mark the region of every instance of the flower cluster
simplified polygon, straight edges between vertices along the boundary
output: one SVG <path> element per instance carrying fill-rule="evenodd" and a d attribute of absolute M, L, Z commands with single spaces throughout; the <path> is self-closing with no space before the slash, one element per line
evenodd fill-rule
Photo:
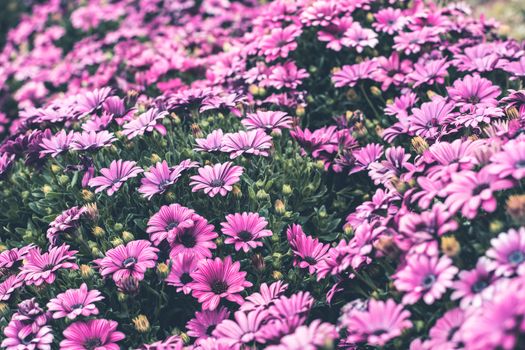
<path fill-rule="evenodd" d="M 419 0 L 278 0 L 270 2 L 221 0 L 47 1 L 36 2 L 9 33 L 0 54 L 0 162 L 0 347 L 10 350 L 86 349 L 275 350 L 308 349 L 511 350 L 525 348 L 525 44 L 499 35 L 497 22 L 475 17 L 464 3 L 440 5 Z"/>

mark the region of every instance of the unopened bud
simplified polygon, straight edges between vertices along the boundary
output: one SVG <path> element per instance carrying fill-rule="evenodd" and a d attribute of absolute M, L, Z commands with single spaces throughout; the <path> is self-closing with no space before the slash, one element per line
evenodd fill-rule
<path fill-rule="evenodd" d="M 96 227 L 93 227 L 92 232 L 94 236 L 99 238 L 104 236 L 105 235 L 105 231 L 102 227 L 98 226 L 94 226 Z"/>
<path fill-rule="evenodd" d="M 126 243 L 131 241 L 134 240 L 134 236 L 131 232 L 127 231 L 123 231 L 122 234 L 122 238 Z"/>
<path fill-rule="evenodd" d="M 56 164 L 52 164 L 51 167 L 51 171 L 55 174 L 59 173 L 62 170 L 60 166 Z"/>
<path fill-rule="evenodd" d="M 441 249 L 445 255 L 446 255 L 450 257 L 454 257 L 458 255 L 460 251 L 461 248 L 459 243 L 455 237 L 453 236 L 443 236 L 441 239 Z"/>
<path fill-rule="evenodd" d="M 296 112 L 295 110 L 296 116 L 301 117 L 303 117 L 305 114 L 305 107 L 301 105 L 300 105 L 296 107 Z"/>
<path fill-rule="evenodd" d="M 518 195 L 512 195 L 508 197 L 506 204 L 506 209 L 507 213 L 516 224 L 521 225 L 525 225 L 525 194 Z"/>
<path fill-rule="evenodd" d="M 94 193 L 86 189 L 83 189 L 81 192 L 82 197 L 85 202 L 89 202 L 93 201 L 94 197 Z"/>
<path fill-rule="evenodd" d="M 276 213 L 280 214 L 280 215 L 284 214 L 286 210 L 285 205 L 282 200 L 278 199 L 277 199 L 274 204 L 274 206 Z"/>
<path fill-rule="evenodd" d="M 133 319 L 134 328 L 140 333 L 145 333 L 149 332 L 150 328 L 150 324 L 148 318 L 144 315 L 141 314 L 134 318 Z"/>
<path fill-rule="evenodd" d="M 157 273 L 160 279 L 164 279 L 168 276 L 169 272 L 169 266 L 165 263 L 159 263 L 157 266 Z"/>
<path fill-rule="evenodd" d="M 283 278 L 283 274 L 279 271 L 276 270 L 272 272 L 272 278 L 276 280 L 281 280 Z"/>
<path fill-rule="evenodd" d="M 86 280 L 92 277 L 94 273 L 94 271 L 90 266 L 86 264 L 83 264 L 79 266 L 81 277 L 85 280 Z"/>
<path fill-rule="evenodd" d="M 162 161 L 161 157 L 158 154 L 154 153 L 150 156 L 150 162 L 153 164 L 155 164 Z"/>
<path fill-rule="evenodd" d="M 504 224 L 502 221 L 495 219 L 489 223 L 489 228 L 490 232 L 496 234 L 496 233 L 500 233 L 503 229 L 504 228 Z"/>
<path fill-rule="evenodd" d="M 414 150 L 419 154 L 421 154 L 426 151 L 429 147 L 427 141 L 420 136 L 416 136 L 411 139 L 411 143 Z"/>

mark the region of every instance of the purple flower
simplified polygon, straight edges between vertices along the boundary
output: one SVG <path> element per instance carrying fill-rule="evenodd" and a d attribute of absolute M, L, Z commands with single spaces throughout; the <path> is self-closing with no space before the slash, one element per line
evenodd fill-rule
<path fill-rule="evenodd" d="M 515 140 L 511 140 L 504 145 L 503 146 L 501 151 L 494 154 L 490 159 L 491 163 L 487 168 L 489 173 L 496 175 L 501 178 L 511 177 L 517 180 L 522 180 L 525 176 L 525 139 L 521 138 Z"/>
<path fill-rule="evenodd" d="M 476 74 L 477 75 L 469 75 L 462 79 L 459 79 L 454 82 L 453 86 L 447 88 L 450 97 L 460 109 L 463 112 L 467 111 L 480 106 L 496 107 L 497 103 L 496 97 L 500 95 L 501 91 L 499 87 L 495 85 L 493 85 L 491 81 Z"/>
<path fill-rule="evenodd" d="M 452 112 L 454 108 L 454 103 L 449 103 L 444 99 L 437 98 L 430 102 L 423 103 L 420 108 L 413 108 L 412 111 L 413 115 L 408 118 L 409 131 L 414 134 L 422 137 L 426 139 L 433 139 L 437 137 L 444 126 L 451 121 L 454 116 Z"/>
<path fill-rule="evenodd" d="M 287 238 L 294 254 L 294 265 L 304 269 L 308 269 L 310 274 L 314 273 L 316 267 L 325 257 L 330 246 L 320 243 L 318 239 L 306 235 L 303 231 L 300 225 L 295 224 L 287 229 Z"/>
<path fill-rule="evenodd" d="M 254 310 L 249 312 L 237 311 L 234 315 L 235 321 L 227 319 L 218 324 L 213 332 L 213 336 L 222 340 L 225 340 L 227 344 L 233 348 L 237 348 L 244 344 L 251 344 L 255 341 L 260 341 L 261 339 L 259 333 L 258 333 L 261 327 L 267 319 L 267 313 L 263 310 Z"/>
<path fill-rule="evenodd" d="M 55 157 L 64 152 L 68 150 L 75 134 L 72 130 L 67 134 L 65 130 L 61 130 L 61 131 L 54 135 L 48 138 L 43 138 L 40 144 L 41 149 L 40 152 L 40 157 L 43 157 L 49 154 L 53 157 Z"/>
<path fill-rule="evenodd" d="M 78 265 L 73 262 L 77 251 L 73 250 L 69 251 L 69 245 L 62 245 L 62 246 L 50 248 L 48 252 L 42 253 L 41 249 L 37 247 L 31 249 L 25 259 L 24 265 L 20 268 L 20 275 L 24 280 L 27 285 L 34 285 L 39 286 L 44 283 L 50 284 L 54 283 L 58 269 L 78 269 Z"/>
<path fill-rule="evenodd" d="M 220 129 L 216 129 L 211 132 L 206 138 L 196 138 L 195 141 L 197 145 L 194 149 L 195 151 L 208 152 L 218 152 L 222 151 L 223 147 L 223 131 Z"/>
<path fill-rule="evenodd" d="M 271 133 L 280 133 L 280 129 L 290 129 L 292 126 L 292 119 L 286 112 L 276 111 L 258 111 L 255 113 L 248 113 L 245 119 L 241 121 L 247 130 L 260 129 L 266 132 Z"/>
<path fill-rule="evenodd" d="M 460 299 L 460 304 L 462 308 L 466 308 L 471 305 L 474 307 L 480 307 L 484 300 L 490 300 L 493 294 L 494 288 L 492 285 L 495 279 L 489 267 L 491 261 L 483 257 L 478 260 L 478 261 L 474 269 L 466 271 L 460 271 L 458 275 L 458 280 L 454 282 L 454 291 L 451 296 L 452 300 Z"/>
<path fill-rule="evenodd" d="M 22 349 L 33 350 L 51 350 L 51 345 L 54 337 L 51 327 L 47 326 L 41 327 L 35 331 L 32 329 L 31 325 L 27 325 L 22 322 L 13 320 L 5 327 L 4 332 L 5 338 L 0 345 L 7 350 L 18 350 Z"/>
<path fill-rule="evenodd" d="M 209 310 L 197 311 L 194 318 L 189 321 L 186 326 L 189 336 L 197 338 L 197 342 L 201 343 L 200 342 L 205 339 L 211 337 L 213 332 L 218 324 L 219 324 L 224 320 L 229 318 L 230 313 L 226 307 L 220 307 L 212 311 L 213 310 Z"/>
<path fill-rule="evenodd" d="M 374 15 L 375 21 L 372 25 L 376 30 L 392 35 L 402 30 L 409 22 L 410 18 L 403 15 L 403 11 L 401 9 L 397 9 L 389 7 L 380 10 Z"/>
<path fill-rule="evenodd" d="M 97 315 L 99 311 L 94 303 L 104 299 L 104 298 L 98 290 L 88 290 L 87 286 L 84 282 L 79 289 L 69 289 L 63 293 L 58 294 L 55 298 L 51 299 L 47 305 L 48 310 L 53 313 L 53 318 L 57 319 L 66 317 L 71 320 L 76 318 L 81 315 L 86 317 L 92 315 Z"/>
<path fill-rule="evenodd" d="M 16 275 L 11 275 L 5 279 L 1 282 L 0 283 L 0 301 L 5 301 L 9 300 L 13 292 L 14 292 L 24 284 L 24 279 L 22 276 Z"/>
<path fill-rule="evenodd" d="M 434 301 L 439 300 L 448 288 L 452 287 L 453 283 L 452 281 L 459 269 L 453 265 L 451 260 L 445 256 L 440 257 L 434 256 L 430 257 L 422 254 L 414 254 L 407 257 L 406 265 L 394 275 L 394 285 L 400 291 L 406 292 L 403 298 L 403 304 L 413 304 L 422 298 L 426 304 L 431 305 Z"/>
<path fill-rule="evenodd" d="M 414 88 L 415 88 L 423 84 L 433 85 L 434 84 L 443 84 L 445 78 L 448 74 L 447 70 L 451 63 L 448 63 L 446 58 L 445 58 L 435 60 L 425 61 L 421 63 L 416 63 L 414 66 L 414 71 L 408 75 L 408 78 L 414 82 Z"/>
<path fill-rule="evenodd" d="M 263 131 L 257 128 L 256 130 L 242 131 L 235 133 L 226 134 L 223 139 L 222 150 L 224 152 L 230 153 L 230 158 L 234 159 L 244 154 L 247 154 L 259 156 L 268 156 L 267 150 L 272 147 L 272 138 Z"/>
<path fill-rule="evenodd" d="M 226 216 L 226 222 L 221 223 L 222 227 L 222 233 L 227 236 L 228 236 L 225 241 L 226 244 L 234 244 L 236 252 L 242 249 L 246 254 L 251 249 L 262 246 L 264 244 L 258 240 L 264 237 L 272 236 L 272 231 L 265 229 L 268 224 L 265 218 L 261 217 L 256 213 L 249 213 L 243 212 L 242 214 L 238 213 Z"/>
<path fill-rule="evenodd" d="M 360 63 L 352 65 L 345 65 L 339 70 L 332 74 L 332 81 L 335 87 L 342 87 L 347 86 L 352 87 L 356 85 L 359 80 L 371 79 L 377 66 L 377 62 L 374 60 L 366 60 Z"/>
<path fill-rule="evenodd" d="M 190 253 L 202 258 L 203 257 L 212 257 L 211 249 L 215 249 L 217 245 L 212 241 L 219 236 L 214 230 L 214 226 L 208 223 L 206 219 L 197 214 L 192 214 L 191 220 L 194 224 L 190 226 L 177 228 L 174 232 L 168 235 L 168 240 L 170 244 L 170 257 L 174 258 L 176 256 L 183 253 Z"/>
<path fill-rule="evenodd" d="M 295 89 L 302 83 L 302 79 L 309 77 L 309 75 L 305 69 L 299 69 L 293 61 L 289 61 L 283 64 L 277 64 L 272 68 L 267 80 L 267 84 L 277 89 L 287 88 L 288 89 Z"/>
<path fill-rule="evenodd" d="M 85 207 L 78 207 L 76 206 L 71 208 L 64 211 L 51 222 L 47 231 L 47 237 L 51 245 L 57 245 L 61 239 L 62 234 L 69 233 L 73 233 L 74 229 L 78 226 L 80 218 L 88 211 Z"/>
<path fill-rule="evenodd" d="M 191 179 L 190 186 L 192 186 L 192 192 L 195 192 L 202 189 L 206 195 L 213 197 L 218 194 L 225 197 L 227 193 L 233 189 L 233 185 L 239 181 L 240 177 L 243 173 L 243 167 L 239 166 L 234 166 L 230 161 L 222 164 L 216 164 L 212 166 L 207 165 L 198 169 L 199 175 L 192 176 Z"/>
<path fill-rule="evenodd" d="M 514 274 L 522 275 L 525 274 L 525 227 L 521 227 L 517 230 L 511 229 L 507 232 L 501 233 L 495 238 L 491 239 L 491 248 L 486 252 L 486 256 L 490 259 L 489 267 L 491 271 L 494 271 L 497 276 L 510 276 Z"/>
<path fill-rule="evenodd" d="M 75 133 L 73 138 L 71 142 L 70 149 L 80 151 L 92 151 L 102 147 L 107 147 L 111 145 L 116 139 L 113 134 L 104 130 L 99 132 L 94 131 L 78 133 Z"/>
<path fill-rule="evenodd" d="M 300 27 L 292 24 L 284 28 L 277 27 L 272 29 L 268 35 L 262 38 L 260 45 L 261 53 L 266 57 L 266 61 L 270 62 L 278 58 L 287 58 L 290 52 L 295 50 L 297 47 L 297 43 L 296 38 L 300 36 L 302 32 Z"/>
<path fill-rule="evenodd" d="M 141 185 L 138 190 L 143 196 L 149 200 L 155 195 L 164 193 L 169 187 L 176 182 L 181 175 L 182 169 L 179 167 L 170 168 L 165 160 L 161 162 L 157 162 L 154 167 L 150 167 L 149 171 L 144 172 L 144 178 L 141 179 Z"/>
<path fill-rule="evenodd" d="M 162 124 L 158 124 L 159 120 L 161 120 L 169 114 L 165 111 L 160 111 L 156 108 L 153 108 L 142 114 L 137 118 L 129 122 L 123 126 L 123 134 L 127 136 L 129 140 L 137 136 L 142 135 L 146 132 L 151 132 L 154 130 L 158 131 L 162 135 L 166 135 L 166 129 Z"/>
<path fill-rule="evenodd" d="M 60 343 L 60 350 L 91 350 L 95 349 L 114 350 L 119 350 L 120 348 L 117 342 L 125 338 L 124 333 L 117 331 L 118 323 L 115 321 L 103 319 L 92 319 L 84 322 L 78 321 L 67 327 L 63 332 L 64 338 Z"/>
<path fill-rule="evenodd" d="M 358 53 L 362 53 L 364 49 L 368 47 L 373 48 L 378 44 L 377 34 L 372 30 L 367 28 L 363 28 L 358 22 L 354 22 L 351 26 L 345 33 L 342 41 L 344 46 L 348 46 L 354 48 Z"/>
<path fill-rule="evenodd" d="M 198 263 L 200 259 L 200 256 L 193 254 L 189 252 L 181 252 L 176 255 L 172 258 L 171 265 L 171 269 L 169 274 L 165 281 L 168 284 L 176 287 L 176 292 L 182 292 L 185 294 L 190 294 L 192 290 L 188 285 L 192 280 L 191 273 L 195 271 Z"/>
<path fill-rule="evenodd" d="M 428 342 L 429 349 L 460 349 L 462 346 L 462 341 L 460 329 L 466 318 L 465 312 L 459 308 L 455 308 L 446 312 L 441 318 L 437 320 L 434 326 L 430 329 L 429 334 L 430 338 Z"/>
<path fill-rule="evenodd" d="M 194 210 L 184 207 L 177 203 L 167 206 L 162 206 L 157 213 L 156 213 L 148 220 L 146 232 L 150 235 L 150 240 L 156 245 L 158 245 L 167 238 L 170 242 L 182 230 L 192 227 L 194 224 L 193 218 Z"/>
<path fill-rule="evenodd" d="M 100 170 L 102 176 L 95 177 L 89 180 L 88 186 L 93 187 L 97 187 L 95 193 L 107 190 L 108 196 L 112 196 L 122 185 L 127 180 L 134 177 L 143 172 L 143 169 L 137 166 L 135 161 L 125 161 L 121 160 L 113 160 L 108 168 L 104 168 Z"/>

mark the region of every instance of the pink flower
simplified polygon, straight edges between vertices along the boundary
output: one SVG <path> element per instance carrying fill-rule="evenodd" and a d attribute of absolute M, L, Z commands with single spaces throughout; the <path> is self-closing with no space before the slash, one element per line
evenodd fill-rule
<path fill-rule="evenodd" d="M 407 81 L 408 74 L 412 71 L 412 64 L 410 60 L 405 59 L 401 60 L 397 52 L 393 52 L 390 57 L 379 57 L 376 61 L 377 63 L 375 69 L 371 74 L 371 78 L 376 81 L 382 83 L 381 89 L 385 92 L 392 84 L 395 86 L 399 86 L 403 84 Z"/>
<path fill-rule="evenodd" d="M 216 310 L 222 298 L 239 304 L 243 304 L 243 298 L 239 293 L 243 291 L 246 287 L 251 287 L 253 284 L 245 280 L 246 272 L 240 271 L 240 262 L 232 263 L 232 259 L 228 256 L 223 261 L 219 258 L 202 260 L 199 264 L 197 270 L 190 274 L 193 280 L 188 286 L 193 290 L 192 294 L 202 305 L 203 310 Z"/>
<path fill-rule="evenodd" d="M 308 268 L 310 274 L 314 273 L 317 265 L 325 258 L 330 246 L 320 243 L 318 239 L 306 235 L 303 231 L 300 225 L 295 224 L 287 229 L 287 238 L 294 254 L 294 265 L 304 269 Z"/>
<path fill-rule="evenodd" d="M 155 245 L 159 245 L 163 241 L 168 238 L 168 240 L 173 240 L 176 234 L 184 229 L 192 227 L 194 224 L 193 218 L 194 210 L 184 207 L 177 203 L 167 206 L 162 206 L 157 213 L 156 213 L 148 220 L 146 232 L 150 235 L 150 239 Z"/>
<path fill-rule="evenodd" d="M 194 141 L 198 144 L 194 149 L 195 151 L 208 152 L 217 152 L 222 151 L 223 133 L 222 129 L 218 129 L 213 131 L 205 138 L 198 138 Z"/>
<path fill-rule="evenodd" d="M 245 119 L 241 121 L 247 130 L 260 129 L 266 132 L 271 133 L 280 133 L 280 129 L 290 129 L 292 126 L 292 119 L 286 112 L 276 111 L 258 111 L 255 113 L 248 113 Z"/>
<path fill-rule="evenodd" d="M 43 138 L 40 144 L 41 149 L 40 153 L 40 157 L 44 157 L 45 155 L 50 154 L 53 158 L 64 152 L 68 150 L 75 134 L 72 130 L 68 133 L 64 130 L 62 130 L 54 135 L 53 135 L 48 138 Z"/>
<path fill-rule="evenodd" d="M 431 349 L 458 349 L 462 347 L 462 342 L 460 329 L 466 319 L 465 312 L 459 308 L 455 308 L 446 312 L 441 318 L 437 320 L 435 325 L 430 329 L 429 334 L 430 338 L 428 344 Z"/>
<path fill-rule="evenodd" d="M 500 152 L 496 153 L 490 158 L 491 164 L 487 167 L 489 172 L 501 178 L 511 177 L 517 180 L 525 179 L 525 139 L 519 139 L 511 140 L 505 144 Z"/>
<path fill-rule="evenodd" d="M 295 89 L 302 83 L 302 79 L 309 77 L 309 75 L 305 69 L 299 69 L 293 61 L 289 61 L 283 64 L 277 64 L 272 68 L 267 80 L 267 84 L 277 89 L 287 88 L 288 89 Z"/>
<path fill-rule="evenodd" d="M 349 16 L 341 18 L 336 18 L 327 26 L 318 32 L 318 40 L 324 42 L 328 42 L 326 47 L 335 51 L 339 51 L 342 49 L 344 40 L 344 33 L 352 26 L 353 22 L 352 18 Z"/>
<path fill-rule="evenodd" d="M 125 161 L 121 160 L 113 160 L 108 168 L 104 168 L 100 170 L 102 176 L 95 177 L 89 180 L 88 186 L 93 187 L 97 187 L 94 193 L 97 193 L 107 189 L 108 196 L 112 196 L 122 185 L 127 180 L 134 177 L 143 172 L 143 169 L 137 166 L 135 161 Z"/>
<path fill-rule="evenodd" d="M 92 151 L 102 147 L 107 147 L 111 145 L 116 139 L 113 134 L 105 130 L 98 132 L 94 131 L 78 133 L 75 133 L 70 147 L 72 150 L 83 151 Z"/>
<path fill-rule="evenodd" d="M 383 346 L 392 339 L 399 336 L 406 329 L 412 327 L 412 322 L 409 320 L 410 312 L 404 309 L 402 305 L 398 305 L 392 298 L 385 301 L 371 299 L 368 303 L 366 310 L 360 310 L 356 308 L 351 309 L 341 316 L 341 324 L 346 328 L 349 333 L 347 341 L 351 343 L 359 343 L 363 342 L 373 346 Z"/>
<path fill-rule="evenodd" d="M 388 7 L 390 8 L 381 9 L 374 15 L 376 21 L 371 25 L 378 31 L 383 32 L 392 35 L 400 31 L 409 23 L 410 19 L 404 16 L 402 9 L 395 9 Z"/>
<path fill-rule="evenodd" d="M 521 77 L 525 76 L 525 56 L 520 58 L 518 61 L 508 63 L 502 68 L 506 71 L 512 74 L 516 77 Z"/>
<path fill-rule="evenodd" d="M 56 274 L 59 269 L 78 269 L 78 265 L 72 262 L 77 251 L 69 251 L 69 245 L 61 245 L 63 246 L 50 248 L 48 252 L 42 253 L 41 249 L 37 247 L 30 250 L 20 271 L 20 275 L 24 280 L 27 285 L 34 285 L 39 286 L 43 283 L 52 284 L 56 278 Z"/>
<path fill-rule="evenodd" d="M 111 87 L 105 87 L 100 89 L 95 89 L 92 91 L 88 91 L 82 94 L 76 95 L 76 111 L 79 113 L 84 115 L 92 112 L 99 108 L 108 97 L 111 92 Z"/>
<path fill-rule="evenodd" d="M 51 350 L 51 345 L 53 341 L 53 333 L 51 327 L 47 326 L 40 327 L 36 330 L 32 329 L 31 325 L 27 325 L 23 322 L 13 320 L 5 327 L 4 332 L 5 337 L 0 346 L 4 347 L 7 350 Z"/>
<path fill-rule="evenodd" d="M 1 282 L 0 283 L 0 301 L 5 301 L 9 300 L 13 292 L 14 292 L 24 284 L 24 280 L 23 276 L 17 275 L 11 275 L 5 279 Z"/>
<path fill-rule="evenodd" d="M 357 52 L 360 53 L 367 47 L 374 48 L 378 43 L 377 34 L 373 30 L 361 27 L 361 26 L 358 22 L 354 22 L 348 30 L 344 33 L 343 44 L 344 46 L 348 46 L 356 49 Z"/>
<path fill-rule="evenodd" d="M 186 326 L 189 336 L 197 338 L 197 342 L 201 343 L 200 342 L 205 339 L 212 336 L 213 331 L 215 330 L 216 326 L 229 317 L 230 313 L 226 307 L 220 307 L 212 311 L 212 310 L 197 311 L 194 318 L 189 321 Z"/>
<path fill-rule="evenodd" d="M 193 214 L 191 218 L 193 225 L 175 230 L 173 233 L 168 235 L 168 240 L 170 244 L 170 257 L 174 257 L 183 253 L 192 253 L 199 257 L 211 257 L 211 249 L 215 249 L 217 245 L 212 241 L 219 236 L 214 230 L 214 226 L 208 223 L 206 219 L 197 214 Z"/>
<path fill-rule="evenodd" d="M 416 63 L 414 66 L 414 71 L 408 75 L 409 79 L 414 82 L 414 88 L 424 84 L 432 85 L 437 84 L 443 84 L 448 73 L 447 69 L 451 65 L 448 63 L 446 58 L 441 58 L 443 59 L 438 59 L 420 62 Z"/>
<path fill-rule="evenodd" d="M 336 328 L 331 323 L 323 323 L 319 320 L 314 320 L 308 326 L 303 325 L 295 329 L 293 333 L 283 336 L 280 341 L 280 344 L 267 346 L 265 350 L 316 350 L 330 343 L 338 337 Z"/>
<path fill-rule="evenodd" d="M 286 284 L 281 281 L 273 282 L 269 287 L 266 283 L 262 283 L 258 292 L 253 293 L 246 298 L 245 302 L 241 305 L 240 310 L 243 311 L 248 311 L 260 308 L 267 310 L 286 290 L 288 288 L 288 284 Z"/>
<path fill-rule="evenodd" d="M 452 181 L 444 190 L 446 195 L 445 204 L 448 208 L 450 212 L 455 213 L 461 209 L 461 213 L 468 219 L 472 219 L 476 217 L 480 205 L 486 212 L 492 212 L 496 210 L 497 202 L 493 194 L 494 191 L 499 191 L 513 187 L 512 181 L 499 179 L 496 175 L 489 174 L 486 167 L 477 173 L 467 170 L 458 173 L 452 174 Z"/>
<path fill-rule="evenodd" d="M 270 62 L 278 58 L 287 58 L 290 52 L 295 50 L 297 47 L 297 43 L 296 38 L 302 34 L 301 28 L 293 24 L 281 29 L 280 27 L 272 29 L 271 33 L 266 36 L 261 40 L 260 47 L 261 53 L 266 57 L 266 61 Z"/>
<path fill-rule="evenodd" d="M 133 120 L 124 125 L 123 126 L 123 134 L 129 137 L 127 139 L 132 139 L 137 136 L 142 135 L 146 132 L 151 132 L 154 130 L 158 131 L 162 135 L 166 135 L 166 129 L 162 124 L 158 124 L 159 120 L 161 120 L 169 114 L 165 111 L 160 112 L 157 108 L 153 108 L 142 114 L 136 119 Z"/>
<path fill-rule="evenodd" d="M 144 178 L 141 179 L 141 185 L 138 190 L 143 196 L 149 200 L 156 194 L 161 194 L 165 192 L 167 188 L 176 182 L 181 175 L 182 171 L 181 167 L 169 167 L 166 161 L 158 162 L 154 167 L 150 167 L 149 171 L 144 172 Z"/>
<path fill-rule="evenodd" d="M 140 281 L 144 278 L 144 274 L 148 268 L 153 268 L 157 260 L 157 255 L 158 249 L 151 246 L 151 242 L 144 240 L 134 240 L 125 245 L 121 245 L 107 251 L 105 257 L 94 261 L 100 268 L 100 272 L 102 276 L 112 275 L 113 281 L 118 282 L 129 277 L 133 277 Z"/>
<path fill-rule="evenodd" d="M 176 290 L 178 292 L 182 292 L 185 294 L 191 294 L 191 289 L 188 285 L 192 280 L 191 273 L 195 271 L 200 257 L 194 254 L 187 252 L 176 254 L 172 259 L 171 264 L 171 269 L 169 274 L 165 281 L 168 284 L 177 287 Z"/>
<path fill-rule="evenodd" d="M 94 303 L 104 299 L 104 298 L 98 290 L 88 290 L 87 286 L 84 282 L 79 289 L 70 289 L 63 293 L 58 294 L 55 298 L 51 299 L 47 305 L 48 310 L 53 313 L 53 318 L 57 319 L 66 317 L 71 320 L 76 318 L 81 315 L 86 317 L 92 315 L 97 315 L 99 311 Z"/>
<path fill-rule="evenodd" d="M 222 151 L 225 152 L 230 153 L 230 158 L 234 159 L 244 154 L 249 154 L 257 156 L 268 156 L 267 150 L 272 147 L 272 138 L 263 131 L 259 129 L 246 131 L 240 131 L 236 133 L 230 133 L 225 135 L 223 140 Z"/>
<path fill-rule="evenodd" d="M 15 155 L 13 154 L 3 153 L 0 157 L 0 180 L 2 177 L 2 175 L 6 173 L 9 169 L 13 163 L 13 162 L 15 159 Z"/>
<path fill-rule="evenodd" d="M 514 274 L 523 275 L 525 274 L 525 227 L 521 227 L 517 230 L 511 229 L 507 232 L 501 233 L 495 238 L 491 239 L 491 248 L 486 252 L 486 256 L 490 259 L 489 266 L 490 270 L 495 272 L 496 276 L 510 276 Z"/>
<path fill-rule="evenodd" d="M 31 244 L 18 248 L 14 248 L 6 250 L 0 253 L 0 270 L 1 268 L 5 269 L 18 268 L 19 262 L 20 264 L 31 248 L 35 247 Z"/>
<path fill-rule="evenodd" d="M 61 239 L 61 235 L 65 233 L 73 233 L 74 229 L 77 227 L 82 216 L 86 214 L 87 209 L 84 207 L 78 207 L 76 206 L 71 208 L 64 211 L 51 222 L 47 231 L 47 237 L 51 245 L 57 245 Z"/>
<path fill-rule="evenodd" d="M 413 108 L 412 111 L 413 115 L 408 117 L 409 131 L 414 134 L 422 137 L 426 139 L 434 139 L 440 134 L 440 130 L 449 122 L 451 121 L 454 115 L 452 113 L 454 107 L 454 103 L 449 103 L 444 99 L 437 98 L 430 102 L 423 103 L 420 108 Z"/>
<path fill-rule="evenodd" d="M 256 310 L 246 313 L 238 310 L 234 315 L 235 321 L 227 319 L 218 324 L 213 332 L 213 336 L 222 340 L 225 340 L 228 345 L 235 349 L 239 348 L 242 344 L 250 344 L 261 339 L 258 332 L 267 318 L 267 313 L 263 310 Z"/>
<path fill-rule="evenodd" d="M 394 285 L 400 291 L 407 292 L 403 298 L 403 304 L 415 304 L 419 299 L 423 298 L 424 302 L 429 305 L 433 304 L 435 300 L 439 300 L 448 288 L 452 287 L 453 283 L 452 281 L 459 269 L 452 264 L 452 262 L 448 257 L 444 256 L 440 258 L 436 256 L 431 257 L 421 254 L 414 254 L 407 257 L 406 265 L 394 275 Z"/>
<path fill-rule="evenodd" d="M 235 166 L 230 162 L 220 164 L 220 163 L 211 166 L 207 165 L 198 169 L 199 175 L 192 176 L 191 179 L 190 186 L 192 186 L 192 192 L 195 192 L 202 189 L 206 195 L 213 197 L 218 194 L 225 197 L 227 193 L 232 190 L 234 184 L 240 180 L 240 177 L 243 173 L 243 167 L 239 166 Z"/>
<path fill-rule="evenodd" d="M 490 80 L 481 77 L 477 74 L 473 75 L 469 75 L 462 79 L 459 79 L 454 82 L 453 86 L 447 88 L 447 90 L 451 99 L 456 102 L 456 106 L 463 112 L 467 111 L 479 106 L 486 106 L 493 107 L 497 106 L 497 102 L 496 98 L 500 95 L 501 91 L 499 87 L 493 84 Z"/>
<path fill-rule="evenodd" d="M 112 320 L 100 319 L 93 319 L 83 322 L 79 321 L 72 324 L 64 330 L 63 334 L 65 339 L 60 342 L 60 350 L 92 350 L 96 349 L 113 350 L 119 350 L 120 348 L 117 342 L 125 338 L 124 333 L 117 331 L 118 323 Z"/>
<path fill-rule="evenodd" d="M 359 80 L 372 79 L 373 73 L 377 67 L 377 62 L 374 60 L 366 60 L 360 63 L 352 65 L 347 65 L 343 66 L 340 70 L 333 73 L 332 77 L 332 81 L 335 87 L 341 87 L 345 86 L 352 87 L 356 85 Z"/>
<path fill-rule="evenodd" d="M 483 301 L 484 300 L 488 300 L 492 297 L 494 288 L 491 285 L 495 278 L 489 268 L 490 261 L 484 257 L 481 257 L 478 261 L 474 269 L 467 271 L 461 271 L 458 276 L 458 280 L 454 282 L 454 291 L 451 296 L 452 301 L 453 300 L 461 299 L 460 304 L 462 308 L 466 308 L 471 305 L 474 307 L 480 307 Z"/>
<path fill-rule="evenodd" d="M 222 233 L 227 236 L 228 236 L 225 241 L 226 244 L 234 244 L 236 252 L 242 249 L 246 254 L 251 249 L 263 245 L 263 243 L 258 240 L 264 237 L 272 236 L 272 232 L 265 228 L 268 224 L 265 218 L 261 217 L 256 213 L 248 213 L 245 212 L 241 213 L 231 214 L 226 216 L 226 222 L 221 223 L 222 227 Z"/>

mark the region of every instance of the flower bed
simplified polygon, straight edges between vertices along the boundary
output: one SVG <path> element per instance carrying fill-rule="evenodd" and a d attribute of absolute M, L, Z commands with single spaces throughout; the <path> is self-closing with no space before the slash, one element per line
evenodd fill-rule
<path fill-rule="evenodd" d="M 39 4 L 11 32 L 0 56 L 1 122 L 6 137 L 0 146 L 0 244 L 0 326 L 4 335 L 1 346 L 9 350 L 34 349 L 271 349 L 522 349 L 525 340 L 525 138 L 522 133 L 525 121 L 525 45 L 496 35 L 497 22 L 474 18 L 465 4 L 436 5 L 415 1 L 330 0 L 257 2 L 217 0 L 189 1 L 126 0 L 118 1 L 49 1 Z"/>

